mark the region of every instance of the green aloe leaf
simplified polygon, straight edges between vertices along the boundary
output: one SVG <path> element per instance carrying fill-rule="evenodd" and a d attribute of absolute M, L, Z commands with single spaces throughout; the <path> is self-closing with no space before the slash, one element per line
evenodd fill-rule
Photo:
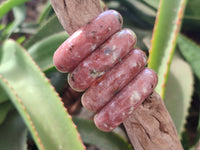
<path fill-rule="evenodd" d="M 30 0 L 7 0 L 3 2 L 0 4 L 0 19 L 14 7 L 24 3 Z"/>
<path fill-rule="evenodd" d="M 19 5 L 21 6 L 17 6 L 13 8 L 13 12 L 14 18 L 15 18 L 12 26 L 9 31 L 8 36 L 9 37 L 19 26 L 19 24 L 20 26 L 25 19 L 26 17 L 26 9 L 25 5 Z"/>
<path fill-rule="evenodd" d="M 198 0 L 189 0 L 185 11 L 184 20 L 183 25 L 184 29 L 193 30 L 195 31 L 199 29 L 200 23 L 200 1 Z"/>
<path fill-rule="evenodd" d="M 192 30 L 197 31 L 195 30 L 199 29 L 200 23 L 200 4 L 199 0 L 189 0 L 187 4 L 184 16 L 183 25 L 183 29 L 186 30 L 184 29 L 188 30 Z M 155 8 L 153 9 L 158 9 L 160 0 L 139 0 L 141 1 L 148 5 L 150 7 Z"/>
<path fill-rule="evenodd" d="M 151 8 L 151 7 L 148 6 L 144 3 L 139 0 L 133 0 L 135 1 L 129 0 L 124 0 L 128 2 L 126 3 L 130 5 L 128 6 L 127 4 L 127 8 L 128 7 L 132 6 L 132 8 L 139 17 L 141 19 L 152 26 L 151 27 L 153 26 L 155 20 L 156 14 L 156 10 Z"/>
<path fill-rule="evenodd" d="M 34 44 L 39 41 L 53 34 L 57 34 L 56 33 L 64 31 L 64 30 L 59 21 L 58 20 L 57 16 L 55 15 L 54 15 L 49 19 L 43 24 L 42 24 L 37 33 L 32 36 L 24 45 L 25 48 L 29 48 Z"/>
<path fill-rule="evenodd" d="M 195 74 L 199 81 L 200 79 L 200 58 L 199 60 L 200 56 L 200 47 L 195 43 L 188 38 L 182 35 L 181 34 L 178 38 L 178 46 L 180 51 L 182 55 L 185 59 L 190 65 L 192 69 L 194 74 Z M 199 140 L 200 136 L 200 114 L 199 116 L 199 120 L 197 130 L 197 137 L 195 142 L 197 142 Z M 197 88 L 197 91 L 199 91 L 199 88 Z"/>
<path fill-rule="evenodd" d="M 31 56 L 37 64 L 43 71 L 47 71 L 53 68 L 54 68 L 53 59 L 53 55 L 56 49 L 68 38 L 68 34 L 66 32 L 62 32 L 60 33 L 54 34 L 45 38 L 33 45 L 28 49 L 28 53 L 29 52 Z"/>
<path fill-rule="evenodd" d="M 1 86 L 0 87 L 0 104 L 3 103 L 8 100 L 8 97 L 4 90 L 3 90 Z"/>
<path fill-rule="evenodd" d="M 21 24 L 19 32 L 24 34 L 28 34 L 32 35 L 36 34 L 39 26 L 39 24 L 35 22 L 23 22 L 23 24 Z"/>
<path fill-rule="evenodd" d="M 54 150 L 60 150 L 58 149 L 68 150 L 75 149 L 80 150 L 84 149 L 81 140 L 75 127 L 70 117 L 63 106 L 59 97 L 50 83 L 23 48 L 12 40 L 7 40 L 3 45 L 0 52 L 1 57 L 0 72 L 0 83 L 9 96 L 13 103 L 16 108 L 22 117 L 30 131 L 39 149 Z"/>
<path fill-rule="evenodd" d="M 183 56 L 191 66 L 195 75 L 197 76 L 200 81 L 200 47 L 192 41 L 186 37 L 182 35 L 181 34 L 178 38 L 178 46 L 180 51 Z"/>
<path fill-rule="evenodd" d="M 21 5 L 17 6 L 12 9 L 15 20 L 14 18 L 14 24 L 12 30 L 14 31 L 18 26 L 22 24 L 22 23 L 26 18 L 26 7 L 25 4 Z"/>
<path fill-rule="evenodd" d="M 73 120 L 76 125 L 77 125 L 79 133 L 80 133 L 81 137 L 82 138 L 84 143 L 95 145 L 100 148 L 107 150 L 132 150 L 131 145 L 123 139 L 123 138 L 116 134 L 112 132 L 109 133 L 103 132 L 96 128 L 96 127 L 93 122 L 93 121 L 88 120 L 75 117 L 73 117 Z"/>
<path fill-rule="evenodd" d="M 118 4 L 116 1 L 111 1 L 111 2 L 108 0 L 109 1 L 108 6 L 110 9 L 114 9 L 120 12 L 123 17 L 124 15 L 124 26 L 128 26 L 126 25 L 132 26 L 145 30 L 150 29 L 150 31 L 153 27 L 153 24 L 155 19 L 156 13 L 155 9 L 153 9 L 145 4 L 139 0 L 119 0 Z"/>
<path fill-rule="evenodd" d="M 200 7 L 200 3 L 199 0 L 192 0 L 188 1 L 187 7 L 185 12 L 185 16 L 183 16 L 187 19 L 191 19 L 200 20 L 200 9 L 197 9 Z"/>
<path fill-rule="evenodd" d="M 173 58 L 170 70 L 169 77 L 166 88 L 165 101 L 166 106 L 173 120 L 177 130 L 180 138 L 182 133 L 183 132 L 187 117 L 194 89 L 193 87 L 194 81 L 192 70 L 188 63 L 183 60 L 180 56 L 176 54 Z"/>
<path fill-rule="evenodd" d="M 12 9 L 14 17 L 14 21 L 13 21 L 2 30 L 2 35 L 0 36 L 0 40 L 3 40 L 7 38 L 14 32 L 15 32 L 25 19 L 26 15 L 26 9 L 25 5 L 22 4 L 22 5 L 17 6 Z"/>
<path fill-rule="evenodd" d="M 5 102 L 1 104 L 0 105 L 0 125 L 3 123 L 6 118 L 6 117 L 9 112 L 13 107 L 10 101 L 6 101 L 8 102 Z"/>
<path fill-rule="evenodd" d="M 149 62 L 148 66 L 157 72 L 159 80 L 156 90 L 161 96 L 163 98 L 164 96 L 166 83 L 167 81 L 170 65 L 175 48 L 176 44 L 177 36 L 178 36 L 181 24 L 181 20 L 183 15 L 187 0 L 161 0 L 160 5 L 158 12 L 158 16 L 157 16 L 153 34 L 152 39 L 150 53 L 149 58 Z"/>
<path fill-rule="evenodd" d="M 62 73 L 58 71 L 55 69 L 54 71 L 46 73 L 46 75 L 49 79 L 50 80 L 52 85 L 54 86 L 56 91 L 59 93 L 63 92 L 63 89 L 66 87 L 67 79 L 68 74 L 64 73 Z"/>
<path fill-rule="evenodd" d="M 45 18 L 46 20 L 49 16 L 51 12 L 52 11 L 53 11 L 50 1 L 47 1 L 46 5 L 43 12 L 41 13 L 39 17 L 38 22 L 41 23 L 44 21 L 45 21 Z"/>
<path fill-rule="evenodd" d="M 25 10 L 26 12 L 25 5 L 20 5 L 13 8 L 14 19 L 15 17 L 14 21 L 11 26 L 6 29 L 6 32 L 4 32 L 4 36 L 8 37 L 9 36 L 13 33 L 18 26 L 21 25 L 21 24 L 24 20 L 26 16 Z M 7 99 L 8 101 L 8 97 L 7 94 L 3 91 L 1 87 L 0 88 L 0 103 L 5 102 Z M 0 37 L 0 38 L 4 38 L 2 37 Z"/>
<path fill-rule="evenodd" d="M 142 1 L 149 5 L 150 6 L 154 8 L 158 8 L 160 0 L 140 0 Z"/>
<path fill-rule="evenodd" d="M 17 112 L 15 110 L 13 113 L 13 110 L 11 114 L 10 112 L 4 123 L 0 125 L 0 148 L 3 150 L 27 150 L 27 146 L 26 142 L 27 132 L 28 131 L 23 121 Z"/>

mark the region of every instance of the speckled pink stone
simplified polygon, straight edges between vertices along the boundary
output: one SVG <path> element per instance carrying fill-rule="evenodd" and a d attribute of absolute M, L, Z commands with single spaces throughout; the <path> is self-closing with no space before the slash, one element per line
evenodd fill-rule
<path fill-rule="evenodd" d="M 70 85 L 74 90 L 79 91 L 83 91 L 90 87 L 93 82 L 107 71 L 117 63 L 133 48 L 136 43 L 136 37 L 135 33 L 128 29 L 124 29 L 112 35 L 103 45 L 102 45 L 88 57 L 80 63 L 68 77 L 68 81 Z"/>
<path fill-rule="evenodd" d="M 126 86 L 104 107 L 95 115 L 94 119 L 96 126 L 100 129 L 104 131 L 110 131 L 112 130 L 122 123 L 129 115 L 133 113 L 133 112 L 153 91 L 153 90 L 157 84 L 157 80 L 158 80 L 156 73 L 152 70 L 147 68 L 145 68 L 141 73 Z"/>
<path fill-rule="evenodd" d="M 121 15 L 117 12 L 113 10 L 109 10 L 102 13 L 97 17 L 84 26 L 78 30 L 73 34 L 58 48 L 54 54 L 53 58 L 54 64 L 59 71 L 64 72 L 70 72 L 86 57 L 91 53 L 100 45 L 113 34 L 122 28 L 122 19 Z"/>
<path fill-rule="evenodd" d="M 143 51 L 142 51 L 138 49 L 135 49 L 130 51 L 126 57 L 119 62 L 116 66 L 106 73 L 106 74 L 96 81 L 94 83 L 84 94 L 82 97 L 82 103 L 85 108 L 91 111 L 95 112 L 99 110 L 111 100 L 122 88 L 126 85 L 144 68 L 146 64 L 146 56 Z"/>

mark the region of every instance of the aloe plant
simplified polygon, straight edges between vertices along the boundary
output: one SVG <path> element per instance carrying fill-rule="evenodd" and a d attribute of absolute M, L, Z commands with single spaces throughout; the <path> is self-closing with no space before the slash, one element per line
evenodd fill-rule
<path fill-rule="evenodd" d="M 84 149 L 79 136 L 76 131 L 75 127 L 63 106 L 58 96 L 48 81 L 39 69 L 23 49 L 13 41 L 9 40 L 3 44 L 1 51 L 1 62 L 0 73 L 1 73 L 0 80 L 1 84 L 4 88 L 15 106 L 23 118 L 39 148 L 42 149 L 67 149 L 71 148 L 76 149 Z M 71 140 L 65 140 L 70 136 Z"/>
<path fill-rule="evenodd" d="M 181 138 L 181 135 L 185 129 L 184 126 L 186 122 L 186 119 L 188 115 L 188 112 L 192 98 L 193 90 L 194 79 L 190 65 L 182 59 L 178 53 L 177 54 L 177 51 L 173 57 L 171 65 L 169 72 L 169 77 L 168 81 L 166 85 L 166 92 L 165 103 L 167 108 L 171 115 L 172 119 L 173 119 L 180 138 Z M 187 77 L 187 80 L 185 80 L 185 77 Z"/>
<path fill-rule="evenodd" d="M 17 0 L 19 1 L 11 0 L 6 0 L 8 1 L 3 1 L 0 6 L 0 19 L 14 7 L 20 5 L 20 4 L 24 4 L 26 2 L 30 0 Z"/>
<path fill-rule="evenodd" d="M 159 81 L 157 87 L 156 86 L 156 90 L 164 99 L 165 88 L 171 61 L 175 49 L 177 37 L 178 36 L 181 25 L 181 20 L 183 16 L 187 0 L 166 1 L 162 0 L 160 4 L 160 8 L 158 12 L 158 16 L 156 21 L 152 38 L 149 60 L 148 66 L 156 71 L 158 74 Z"/>

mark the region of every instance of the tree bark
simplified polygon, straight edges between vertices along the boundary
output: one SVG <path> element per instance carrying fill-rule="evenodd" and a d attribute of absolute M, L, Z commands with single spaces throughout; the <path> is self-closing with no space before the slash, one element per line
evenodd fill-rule
<path fill-rule="evenodd" d="M 137 150 L 181 150 L 183 149 L 178 137 L 175 127 L 169 114 L 160 96 L 156 92 L 152 92 L 154 93 L 148 98 L 136 109 L 134 113 L 123 122 L 124 125 L 130 140 L 133 146 Z M 99 0 L 50 0 L 51 3 L 60 21 L 64 28 L 70 35 L 97 15 L 102 12 L 102 8 L 101 8 Z"/>
<path fill-rule="evenodd" d="M 183 149 L 178 137 L 176 130 L 176 129 L 170 116 L 165 106 L 161 97 L 155 92 L 153 92 L 153 94 L 146 99 L 133 113 L 133 114 L 126 119 L 123 123 L 126 129 L 128 135 L 133 145 L 136 150 L 179 150 Z"/>
<path fill-rule="evenodd" d="M 71 35 L 71 34 L 82 26 L 90 20 L 92 19 L 99 14 L 102 10 L 99 0 L 50 0 L 51 3 L 55 11 L 57 16 L 65 30 Z"/>

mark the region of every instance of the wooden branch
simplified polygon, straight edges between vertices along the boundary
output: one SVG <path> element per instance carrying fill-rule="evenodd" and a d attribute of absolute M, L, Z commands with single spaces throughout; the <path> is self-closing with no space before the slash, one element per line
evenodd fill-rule
<path fill-rule="evenodd" d="M 71 34 L 82 26 L 90 20 L 92 19 L 99 14 L 102 10 L 99 0 L 50 0 L 51 3 L 55 11 L 57 16 L 65 30 L 71 35 Z"/>
<path fill-rule="evenodd" d="M 180 142 L 177 134 L 176 129 L 170 116 L 165 106 L 161 97 L 155 92 L 153 92 L 153 94 L 148 98 L 134 111 L 132 115 L 123 122 L 130 140 L 134 146 L 136 150 L 181 150 L 182 146 Z"/>
<path fill-rule="evenodd" d="M 146 99 L 144 103 L 137 108 L 135 112 L 128 118 L 123 122 L 130 140 L 136 150 L 182 150 L 182 146 L 177 135 L 176 129 L 166 108 L 160 96 L 155 92 L 151 96 Z M 71 34 L 83 25 L 102 12 L 99 0 L 50 0 L 51 3 L 61 23 L 66 31 Z"/>

